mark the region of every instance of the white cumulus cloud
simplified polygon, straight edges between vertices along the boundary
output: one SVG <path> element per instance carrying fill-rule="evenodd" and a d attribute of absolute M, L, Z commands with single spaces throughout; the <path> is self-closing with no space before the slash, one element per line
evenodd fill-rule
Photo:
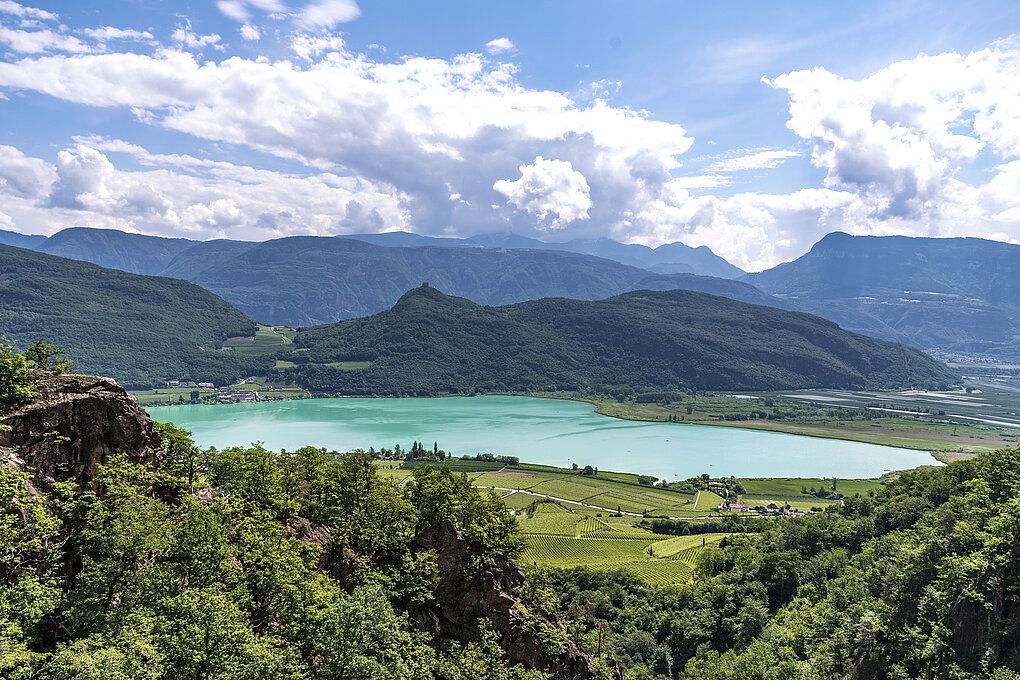
<path fill-rule="evenodd" d="M 30 31 L 9 28 L 0 24 L 0 42 L 8 45 L 12 51 L 24 54 L 35 54 L 55 51 L 71 53 L 85 53 L 93 50 L 90 46 L 76 37 L 46 29 Z"/>
<path fill-rule="evenodd" d="M 507 203 L 512 204 L 517 210 L 526 212 L 536 217 L 541 225 L 549 229 L 559 229 L 571 221 L 588 219 L 591 206 L 590 188 L 584 175 L 573 168 L 570 162 L 561 160 L 547 160 L 538 155 L 532 164 L 519 166 L 521 176 L 516 180 L 498 180 L 492 187 L 507 198 Z"/>
<path fill-rule="evenodd" d="M 216 49 L 220 50 L 225 49 L 220 44 L 221 36 L 215 33 L 202 35 L 198 34 L 191 30 L 190 24 L 184 26 L 180 26 L 171 34 L 171 40 L 187 48 L 200 50 L 206 47 L 211 46 Z"/>
<path fill-rule="evenodd" d="M 243 24 L 239 30 L 239 32 L 242 38 L 247 41 L 258 41 L 261 36 L 261 32 L 258 26 L 250 24 Z"/>
<path fill-rule="evenodd" d="M 25 6 L 11 0 L 0 0 L 0 13 L 3 13 L 27 19 L 35 19 L 47 21 L 54 21 L 58 19 L 58 15 L 48 11 L 36 8 Z"/>
<path fill-rule="evenodd" d="M 502 37 L 500 38 L 494 39 L 486 43 L 486 51 L 492 55 L 498 55 L 516 52 L 516 45 L 508 38 Z"/>
<path fill-rule="evenodd" d="M 153 40 L 154 36 L 149 31 L 139 31 L 132 29 L 122 29 L 109 26 L 83 29 L 80 32 L 84 35 L 97 41 L 104 42 L 115 40 L 125 40 L 134 41 Z"/>
<path fill-rule="evenodd" d="M 121 227 L 152 233 L 257 239 L 300 233 L 328 234 L 397 229 L 456 235 L 509 230 L 536 237 L 557 229 L 557 239 L 602 236 L 654 245 L 677 240 L 709 247 L 744 268 L 759 269 L 799 255 L 828 231 L 981 236 L 1020 241 L 1020 44 L 1009 40 L 969 54 L 922 55 L 854 80 L 820 69 L 784 73 L 768 83 L 790 94 L 789 129 L 825 175 L 825 182 L 787 193 L 732 192 L 737 172 L 777 167 L 798 155 L 794 147 L 738 150 L 710 159 L 700 174 L 680 176 L 680 160 L 694 142 L 681 126 L 611 102 L 604 87 L 587 96 L 529 87 L 515 65 L 479 53 L 443 59 L 353 52 L 333 27 L 359 11 L 353 2 L 282 3 L 277 0 L 222 0 L 220 10 L 238 20 L 242 37 L 252 39 L 266 11 L 308 29 L 289 35 L 290 59 L 209 53 L 228 50 L 217 35 L 197 35 L 188 24 L 177 27 L 172 48 L 146 43 L 149 32 L 110 28 L 21 30 L 0 35 L 8 48 L 0 61 L 0 98 L 33 91 L 79 105 L 120 109 L 141 122 L 189 137 L 195 154 L 152 154 L 133 141 L 77 137 L 75 145 L 43 160 L 0 146 L 0 189 L 4 218 L 23 232 L 50 232 L 68 224 Z M 291 174 L 230 163 L 234 147 L 284 158 Z M 0 0 L 0 13 L 29 10 Z M 136 41 L 122 51 L 117 40 Z"/>

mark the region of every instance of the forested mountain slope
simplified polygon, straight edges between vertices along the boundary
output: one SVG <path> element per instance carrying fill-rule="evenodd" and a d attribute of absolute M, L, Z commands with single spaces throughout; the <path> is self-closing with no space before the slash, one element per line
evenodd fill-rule
<path fill-rule="evenodd" d="M 404 291 L 425 282 L 481 304 L 497 305 L 554 296 L 584 299 L 599 299 L 630 290 L 663 285 L 663 279 L 646 271 L 610 260 L 575 253 L 544 250 L 510 249 L 504 250 L 474 247 L 383 247 L 348 238 L 292 237 L 261 243 L 235 257 L 187 278 L 226 298 L 238 308 L 266 323 L 302 326 L 330 322 L 379 312 L 392 306 Z M 685 285 L 724 294 L 730 291 L 757 302 L 766 298 L 751 287 L 714 278 L 689 275 L 683 278 Z"/>
<path fill-rule="evenodd" d="M 851 330 L 916 346 L 970 354 L 987 354 L 1004 358 L 1020 357 L 1020 246 L 994 241 L 970 238 L 932 238 L 852 236 L 835 232 L 822 239 L 804 256 L 766 271 L 748 275 L 741 279 L 801 310 L 822 315 Z"/>
<path fill-rule="evenodd" d="M 62 257 L 89 262 L 105 267 L 138 274 L 157 275 L 179 254 L 197 243 L 187 239 L 158 237 L 133 234 L 111 229 L 72 227 L 59 232 L 32 248 L 38 251 Z"/>
<path fill-rule="evenodd" d="M 206 241 L 146 236 L 107 229 L 73 227 L 48 237 L 1 232 L 0 242 L 131 272 L 185 279 L 206 287 L 260 320 L 275 324 L 304 325 L 330 322 L 377 312 L 392 306 L 403 291 L 423 281 L 433 281 L 450 291 L 483 304 L 503 304 L 549 296 L 596 299 L 635 289 L 678 287 L 641 267 L 652 267 L 658 272 L 695 272 L 680 276 L 685 287 L 764 304 L 770 300 L 748 285 L 731 284 L 716 278 L 699 276 L 708 273 L 728 280 L 742 273 L 705 248 L 693 249 L 677 242 L 653 249 L 604 239 L 551 243 L 510 235 L 483 236 L 470 239 L 426 237 L 406 232 L 355 235 L 348 237 L 293 237 L 258 243 L 225 239 Z M 388 253 L 365 244 L 397 250 Z"/>
<path fill-rule="evenodd" d="M 71 356 L 80 371 L 110 376 L 131 385 L 146 385 L 181 377 L 223 383 L 230 379 L 266 370 L 265 359 L 252 359 L 217 350 L 228 336 L 251 335 L 258 324 L 217 296 L 189 282 L 176 279 L 137 275 L 9 246 L 0 246 L 0 328 L 5 336 L 22 348 L 39 339 L 72 349 Z"/>
<path fill-rule="evenodd" d="M 372 316 L 303 330 L 295 337 L 296 377 L 313 390 L 361 394 L 429 394 L 474 390 L 572 390 L 599 383 L 680 389 L 774 389 L 820 387 L 900 387 L 942 385 L 955 381 L 953 374 L 942 364 L 911 348 L 846 332 L 825 319 L 688 291 L 636 291 L 596 302 L 550 298 L 500 307 L 483 307 L 465 299 L 446 295 L 433 287 L 420 287 L 407 292 L 392 309 Z M 334 364 L 346 361 L 372 361 L 371 367 L 348 371 Z"/>

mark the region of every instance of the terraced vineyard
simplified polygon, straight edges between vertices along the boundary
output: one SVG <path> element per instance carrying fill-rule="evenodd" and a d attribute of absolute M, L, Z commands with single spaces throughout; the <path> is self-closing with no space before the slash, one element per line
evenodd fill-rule
<path fill-rule="evenodd" d="M 695 572 L 697 556 L 705 545 L 717 544 L 727 534 L 708 534 L 666 538 L 634 525 L 641 514 L 690 518 L 718 516 L 715 507 L 723 500 L 712 492 L 702 491 L 696 502 L 693 494 L 640 484 L 636 475 L 604 472 L 594 476 L 585 476 L 576 471 L 529 464 L 507 467 L 491 462 L 463 461 L 447 461 L 455 471 L 467 474 L 475 487 L 500 494 L 508 508 L 516 515 L 528 545 L 521 560 L 522 564 L 566 568 L 585 566 L 598 569 L 627 569 L 652 584 L 681 584 L 690 581 Z M 413 463 L 390 469 L 390 464 L 381 464 L 381 472 L 399 484 L 410 476 Z"/>
<path fill-rule="evenodd" d="M 700 535 L 680 536 L 658 541 L 651 546 L 654 557 L 686 559 L 678 556 L 692 550 L 699 550 L 702 546 L 714 544 L 722 540 L 728 534 L 714 533 Z"/>
<path fill-rule="evenodd" d="M 482 471 L 472 477 L 473 485 L 483 488 L 503 489 L 543 498 L 566 500 L 580 506 L 594 506 L 596 511 L 641 514 L 646 513 L 657 516 L 686 517 L 710 515 L 714 507 L 699 511 L 694 508 L 694 495 L 637 483 L 637 476 L 620 473 L 601 473 L 595 476 L 583 476 L 579 472 L 537 465 L 523 464 L 517 467 L 502 470 Z"/>

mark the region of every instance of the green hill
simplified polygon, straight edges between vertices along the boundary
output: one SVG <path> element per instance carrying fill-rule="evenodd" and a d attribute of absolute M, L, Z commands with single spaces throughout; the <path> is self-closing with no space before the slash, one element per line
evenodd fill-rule
<path fill-rule="evenodd" d="M 157 383 L 170 378 L 189 378 L 222 384 L 228 380 L 266 370 L 266 360 L 217 351 L 227 337 L 254 334 L 256 322 L 215 295 L 191 283 L 175 279 L 137 275 L 0 244 L 0 330 L 21 349 L 38 339 L 72 349 L 71 356 L 80 372 L 110 376 L 133 387 Z"/>
<path fill-rule="evenodd" d="M 309 389 L 352 394 L 428 394 L 491 390 L 572 390 L 600 384 L 626 384 L 651 388 L 758 389 L 879 387 L 892 388 L 948 384 L 955 378 L 945 366 L 908 347 L 849 333 L 820 318 L 688 291 L 638 291 L 595 302 L 550 298 L 500 307 L 484 307 L 425 286 L 407 292 L 392 309 L 372 316 L 303 330 L 296 335 L 293 359 L 300 365 L 290 370 Z M 372 362 L 367 368 L 349 370 L 357 364 L 343 362 Z"/>
<path fill-rule="evenodd" d="M 766 271 L 748 275 L 743 280 L 785 301 L 791 307 L 824 316 L 851 330 L 920 347 L 974 355 L 982 354 L 1009 359 L 1020 359 L 1020 246 L 975 238 L 930 238 L 853 236 L 835 232 L 822 239 L 804 256 Z"/>

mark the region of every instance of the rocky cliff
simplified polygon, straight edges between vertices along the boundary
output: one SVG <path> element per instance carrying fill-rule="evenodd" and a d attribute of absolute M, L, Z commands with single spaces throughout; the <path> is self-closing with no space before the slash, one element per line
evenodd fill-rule
<path fill-rule="evenodd" d="M 485 567 L 471 566 L 470 561 L 472 550 L 469 542 L 451 521 L 444 519 L 422 532 L 415 541 L 417 549 L 434 552 L 437 561 L 438 579 L 435 594 L 438 607 L 431 609 L 420 609 L 409 613 L 419 626 L 435 634 L 467 641 L 476 629 L 478 619 L 487 617 L 501 638 L 502 646 L 512 661 L 551 673 L 556 680 L 588 680 L 596 677 L 595 660 L 583 652 L 568 637 L 560 622 L 547 620 L 529 610 L 513 593 L 524 583 L 524 575 L 518 567 L 501 557 Z"/>
<path fill-rule="evenodd" d="M 125 390 L 110 378 L 60 375 L 43 377 L 36 385 L 38 396 L 32 403 L 15 408 L 3 416 L 2 423 L 11 429 L 0 431 L 0 462 L 21 471 L 30 473 L 38 484 L 47 485 L 70 477 L 85 483 L 95 476 L 99 467 L 112 456 L 123 453 L 131 463 L 143 464 L 154 471 L 159 461 L 160 440 L 153 428 L 153 421 Z"/>

